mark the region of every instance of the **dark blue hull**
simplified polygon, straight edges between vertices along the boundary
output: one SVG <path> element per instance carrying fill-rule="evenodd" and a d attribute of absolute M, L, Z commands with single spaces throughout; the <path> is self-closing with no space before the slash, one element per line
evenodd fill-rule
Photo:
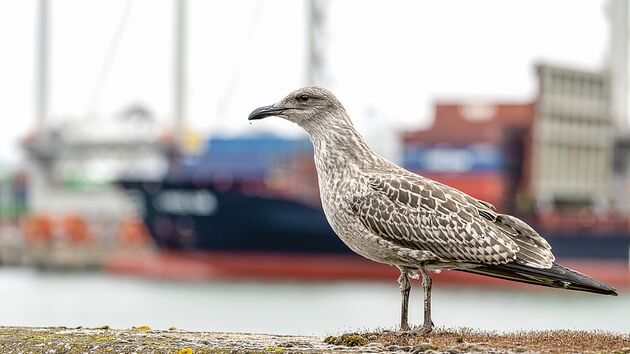
<path fill-rule="evenodd" d="M 620 234 L 602 235 L 590 233 L 572 234 L 553 234 L 547 235 L 543 234 L 552 247 L 553 253 L 558 258 L 565 258 L 615 260 L 628 260 L 630 253 L 630 234 Z"/>
<path fill-rule="evenodd" d="M 159 247 L 172 250 L 188 249 L 203 250 L 308 253 L 350 253 L 349 249 L 343 244 L 330 227 L 321 208 L 310 206 L 299 202 L 282 199 L 257 196 L 246 196 L 238 191 L 219 191 L 211 186 L 201 187 L 188 183 L 122 181 L 123 187 L 130 192 L 139 205 L 146 225 Z"/>

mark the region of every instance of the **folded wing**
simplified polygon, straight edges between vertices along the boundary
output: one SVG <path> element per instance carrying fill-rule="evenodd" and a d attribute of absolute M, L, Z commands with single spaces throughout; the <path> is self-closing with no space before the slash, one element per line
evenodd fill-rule
<path fill-rule="evenodd" d="M 367 185 L 367 193 L 353 198 L 352 210 L 365 226 L 376 234 L 402 247 L 432 252 L 439 261 L 487 264 L 505 264 L 513 262 L 539 268 L 550 268 L 554 259 L 549 244 L 530 227 L 520 220 L 511 216 L 496 213 L 490 204 L 476 199 L 458 190 L 420 176 L 409 173 L 402 174 L 374 174 L 366 176 L 362 182 Z"/>

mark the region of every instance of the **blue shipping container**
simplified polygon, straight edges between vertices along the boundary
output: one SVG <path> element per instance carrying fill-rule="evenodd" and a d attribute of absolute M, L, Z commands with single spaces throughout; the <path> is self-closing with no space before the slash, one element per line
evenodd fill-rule
<path fill-rule="evenodd" d="M 489 172 L 499 172 L 505 167 L 505 156 L 498 146 L 490 144 L 475 144 L 463 146 L 443 145 L 410 145 L 405 147 L 403 160 L 405 168 L 418 171 L 446 173 Z"/>
<path fill-rule="evenodd" d="M 308 139 L 291 139 L 265 135 L 255 136 L 227 138 L 212 138 L 207 141 L 205 150 L 202 154 L 185 156 L 177 167 L 180 178 L 186 180 L 201 176 L 211 177 L 217 173 L 228 174 L 237 179 L 242 178 L 263 178 L 271 169 L 286 166 L 290 163 L 292 157 L 301 154 L 312 154 L 312 147 Z"/>
<path fill-rule="evenodd" d="M 228 138 L 216 137 L 208 140 L 206 146 L 206 154 L 217 154 L 221 155 L 226 154 L 287 154 L 292 155 L 298 153 L 312 153 L 312 148 L 308 139 L 294 139 L 286 138 L 270 135 L 255 135 L 257 136 L 233 137 Z"/>

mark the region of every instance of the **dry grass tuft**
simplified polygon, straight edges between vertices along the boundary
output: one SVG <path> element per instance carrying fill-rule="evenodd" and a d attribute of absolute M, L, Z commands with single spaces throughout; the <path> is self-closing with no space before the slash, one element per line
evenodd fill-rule
<path fill-rule="evenodd" d="M 460 329 L 436 329 L 429 335 L 423 336 L 407 335 L 389 331 L 362 333 L 361 336 L 371 342 L 381 343 L 386 348 L 391 346 L 406 347 L 417 349 L 432 349 L 442 351 L 460 352 L 481 351 L 501 351 L 559 353 L 574 352 L 598 352 L 630 354 L 630 334 L 620 334 L 596 331 L 579 331 L 559 330 L 506 333 L 487 332 L 465 328 Z"/>

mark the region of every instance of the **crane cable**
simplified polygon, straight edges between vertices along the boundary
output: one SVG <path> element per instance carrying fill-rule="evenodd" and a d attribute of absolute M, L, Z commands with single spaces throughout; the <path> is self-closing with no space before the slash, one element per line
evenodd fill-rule
<path fill-rule="evenodd" d="M 95 109 L 98 104 L 111 70 L 111 67 L 117 53 L 119 45 L 130 18 L 135 1 L 136 0 L 126 0 L 125 2 L 126 6 L 124 7 L 118 20 L 104 60 L 92 90 L 86 110 L 86 116 L 89 116 Z"/>
<path fill-rule="evenodd" d="M 262 10 L 265 6 L 265 0 L 255 1 L 254 6 L 250 15 L 249 25 L 246 31 L 245 39 L 242 43 L 237 60 L 231 71 L 227 84 L 218 102 L 215 113 L 215 117 L 223 119 L 230 103 L 237 89 L 240 80 L 245 58 L 248 58 L 244 53 L 250 43 L 258 24 Z"/>

